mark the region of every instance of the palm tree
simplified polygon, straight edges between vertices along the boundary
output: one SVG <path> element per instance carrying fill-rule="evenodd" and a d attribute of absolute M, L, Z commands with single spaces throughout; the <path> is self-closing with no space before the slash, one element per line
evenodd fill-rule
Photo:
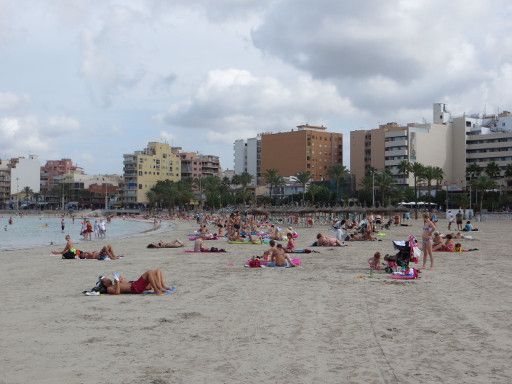
<path fill-rule="evenodd" d="M 512 178 L 512 163 L 508 163 L 505 169 L 505 176 L 508 180 L 507 179 L 509 185 Z"/>
<path fill-rule="evenodd" d="M 435 170 L 433 166 L 425 166 L 423 170 L 423 175 L 424 179 L 427 183 L 428 200 L 431 201 L 432 182 L 435 178 Z"/>
<path fill-rule="evenodd" d="M 30 196 L 31 196 L 33 192 L 31 188 L 27 186 L 23 189 L 25 195 L 25 199 L 28 201 Z"/>
<path fill-rule="evenodd" d="M 490 189 L 494 189 L 496 186 L 496 182 L 489 177 L 487 176 L 481 176 L 474 180 L 473 181 L 473 186 L 475 189 L 480 191 L 480 215 L 482 211 L 482 209 L 484 196 L 486 191 Z"/>
<path fill-rule="evenodd" d="M 485 168 L 485 172 L 491 179 L 495 179 L 499 177 L 501 173 L 500 167 L 499 166 L 496 162 L 492 161 L 493 162 L 488 163 L 486 167 Z"/>
<path fill-rule="evenodd" d="M 439 191 L 440 187 L 441 184 L 444 177 L 444 172 L 443 168 L 436 166 L 435 168 L 434 166 L 433 173 L 434 179 L 436 182 L 436 193 Z"/>
<path fill-rule="evenodd" d="M 392 184 L 393 186 L 394 181 L 393 177 L 389 170 L 385 170 L 381 172 L 380 172 L 375 175 L 375 182 L 379 188 L 379 189 L 381 193 L 382 205 L 386 207 L 385 198 L 385 197 L 391 188 Z"/>
<path fill-rule="evenodd" d="M 315 202 L 315 197 L 325 189 L 326 188 L 322 186 L 317 184 L 310 184 L 308 189 L 308 193 L 310 194 L 312 201 L 313 205 Z"/>
<path fill-rule="evenodd" d="M 283 185 L 284 181 L 282 177 L 276 169 L 267 169 L 264 173 L 264 178 L 269 186 L 269 191 L 270 199 L 272 199 L 274 188 L 278 187 L 282 185 Z"/>
<path fill-rule="evenodd" d="M 418 190 L 417 186 L 419 181 L 423 180 L 424 177 L 423 172 L 424 174 L 424 169 L 425 167 L 420 163 L 416 162 L 412 164 L 410 168 L 410 172 L 412 172 L 414 176 L 414 181 L 415 203 L 415 219 L 419 218 L 418 217 L 418 210 L 417 206 L 418 194 Z"/>
<path fill-rule="evenodd" d="M 404 184 L 407 184 L 406 181 L 407 180 L 409 176 L 409 172 L 411 171 L 411 164 L 408 160 L 404 159 L 398 165 L 398 169 L 400 173 L 400 174 L 404 175 Z"/>
<path fill-rule="evenodd" d="M 335 180 L 336 184 L 336 202 L 340 201 L 339 200 L 339 188 L 341 183 L 345 178 L 348 173 L 346 167 L 340 164 L 337 164 L 330 167 L 327 172 L 328 176 L 333 180 Z"/>
<path fill-rule="evenodd" d="M 470 181 L 479 176 L 481 175 L 482 169 L 479 165 L 475 163 L 471 163 L 466 169 L 466 175 L 469 179 Z"/>
<path fill-rule="evenodd" d="M 240 185 L 242 186 L 243 198 L 244 206 L 246 203 L 247 187 L 252 181 L 253 177 L 252 175 L 245 171 L 239 175 L 238 176 L 239 180 L 238 180 Z"/>
<path fill-rule="evenodd" d="M 308 171 L 301 171 L 296 174 L 296 178 L 298 182 L 302 184 L 303 188 L 302 199 L 302 203 L 304 206 L 305 198 L 306 186 L 309 181 L 310 181 L 312 176 L 310 172 Z"/>

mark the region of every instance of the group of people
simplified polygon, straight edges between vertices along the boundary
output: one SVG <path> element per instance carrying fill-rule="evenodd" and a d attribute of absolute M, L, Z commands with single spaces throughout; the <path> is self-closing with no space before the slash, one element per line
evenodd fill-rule
<path fill-rule="evenodd" d="M 98 251 L 92 251 L 90 252 L 77 249 L 74 245 L 70 235 L 65 235 L 66 245 L 62 251 L 52 251 L 52 254 L 57 255 L 61 255 L 63 259 L 91 259 L 104 260 L 108 259 L 113 260 L 120 258 L 120 256 L 116 255 L 111 245 L 109 244 L 104 246 Z"/>

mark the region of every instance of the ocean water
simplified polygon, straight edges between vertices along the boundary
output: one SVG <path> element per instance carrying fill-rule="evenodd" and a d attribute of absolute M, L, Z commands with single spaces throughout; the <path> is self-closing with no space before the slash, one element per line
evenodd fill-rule
<path fill-rule="evenodd" d="M 40 245 L 49 245 L 53 242 L 57 249 L 65 244 L 65 235 L 69 233 L 75 243 L 82 243 L 86 241 L 80 241 L 81 223 L 80 219 L 76 218 L 73 224 L 71 218 L 65 218 L 65 230 L 61 231 L 61 219 L 57 217 L 33 216 L 12 216 L 13 220 L 13 225 L 8 225 L 9 215 L 0 215 L 0 250 L 19 249 L 27 248 Z M 148 222 L 129 220 L 124 220 L 120 218 L 114 218 L 106 227 L 106 239 L 124 237 L 149 230 L 153 228 L 153 224 Z M 91 223 L 94 223 L 94 219 L 91 219 Z M 94 233 L 92 237 L 94 240 Z"/>

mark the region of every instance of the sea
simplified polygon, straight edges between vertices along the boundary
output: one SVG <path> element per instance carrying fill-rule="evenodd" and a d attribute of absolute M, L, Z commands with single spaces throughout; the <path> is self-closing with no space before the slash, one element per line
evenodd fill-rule
<path fill-rule="evenodd" d="M 54 217 L 27 215 L 22 217 L 15 215 L 5 215 L 0 215 L 0 250 L 24 249 L 36 246 L 55 245 L 57 250 L 65 245 L 65 235 L 69 234 L 75 243 L 82 243 L 80 234 L 82 226 L 80 218 L 75 218 L 74 224 L 71 218 L 66 217 L 64 220 L 65 228 L 63 232 L 61 228 L 61 217 Z M 153 222 L 134 220 L 127 220 L 120 218 L 114 218 L 106 225 L 106 239 L 125 237 L 144 232 L 153 229 Z M 12 217 L 13 223 L 9 224 L 9 217 Z M 94 217 L 89 220 L 94 224 Z M 92 237 L 94 240 L 94 233 Z"/>

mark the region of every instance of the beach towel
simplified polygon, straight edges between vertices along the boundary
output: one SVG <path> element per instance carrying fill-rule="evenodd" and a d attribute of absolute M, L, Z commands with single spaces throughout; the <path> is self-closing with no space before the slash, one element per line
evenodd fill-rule
<path fill-rule="evenodd" d="M 420 277 L 419 275 L 420 271 L 416 269 L 412 268 L 408 269 L 410 270 L 404 272 L 402 271 L 393 272 L 390 276 L 392 279 L 405 280 L 409 280 L 416 279 Z"/>
<path fill-rule="evenodd" d="M 299 258 L 294 258 L 290 261 L 292 262 L 293 266 L 288 266 L 288 265 L 283 267 L 275 266 L 273 262 L 268 262 L 258 259 L 256 260 L 259 260 L 259 267 L 255 264 L 253 259 L 248 259 L 245 264 L 244 267 L 249 268 L 265 268 L 263 267 L 272 268 L 290 268 L 297 267 L 301 266 L 301 259 Z"/>
<path fill-rule="evenodd" d="M 187 253 L 225 253 L 227 252 L 223 249 L 220 249 L 216 251 L 208 250 L 200 250 L 202 251 L 186 250 L 183 252 Z"/>

